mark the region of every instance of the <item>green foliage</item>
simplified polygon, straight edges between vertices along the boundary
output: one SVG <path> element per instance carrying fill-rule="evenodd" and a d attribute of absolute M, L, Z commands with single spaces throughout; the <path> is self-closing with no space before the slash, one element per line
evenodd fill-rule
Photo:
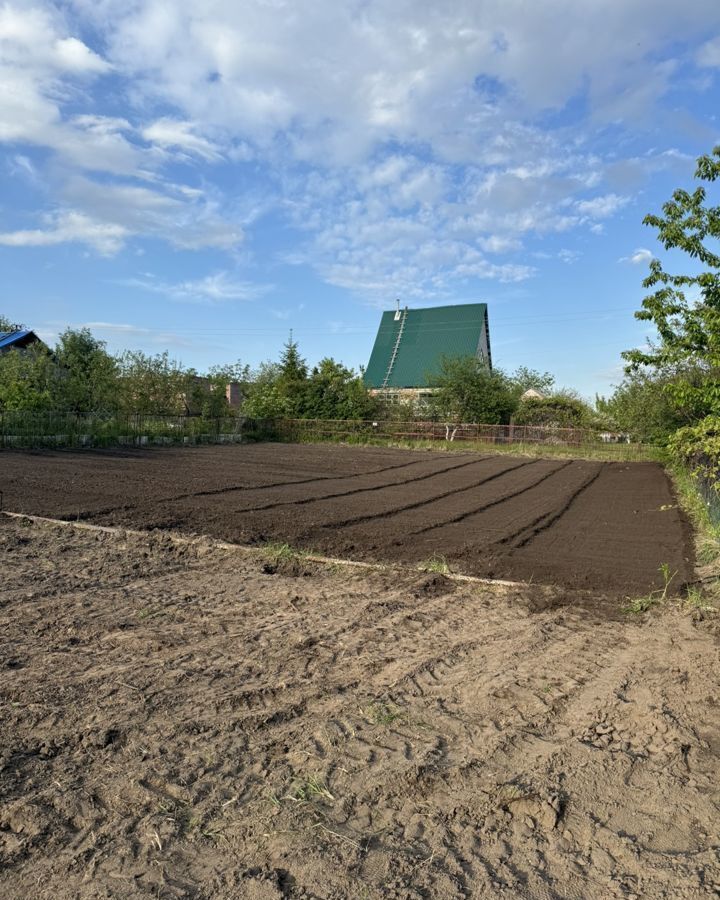
<path fill-rule="evenodd" d="M 695 425 L 679 429 L 669 440 L 668 447 L 674 459 L 678 462 L 694 465 L 707 478 L 716 481 L 720 473 L 720 415 L 706 417 Z"/>
<path fill-rule="evenodd" d="M 521 401 L 518 408 L 513 417 L 513 423 L 520 425 L 532 425 L 563 428 L 588 428 L 595 424 L 595 419 L 592 411 L 581 399 L 559 394 L 544 398 L 531 397 Z"/>
<path fill-rule="evenodd" d="M 117 361 L 106 352 L 105 343 L 94 338 L 88 329 L 75 330 L 67 329 L 60 337 L 55 350 L 55 357 L 57 364 L 57 376 L 54 386 L 56 408 L 80 413 L 109 411 L 115 408 L 117 401 Z"/>
<path fill-rule="evenodd" d="M 540 393 L 547 394 L 553 391 L 555 383 L 555 378 L 551 373 L 547 372 L 540 373 L 539 371 L 521 366 L 510 376 L 511 380 L 517 387 L 521 394 L 532 388 Z"/>
<path fill-rule="evenodd" d="M 294 417 L 302 416 L 302 405 L 304 389 L 308 374 L 307 363 L 299 354 L 298 344 L 290 338 L 284 346 L 278 368 L 278 375 L 276 385 L 284 401 L 284 405 L 287 410 L 285 414 Z"/>
<path fill-rule="evenodd" d="M 377 403 L 365 387 L 361 377 L 352 370 L 330 358 L 324 358 L 313 369 L 302 391 L 301 416 L 305 418 L 354 420 L 372 418 L 377 412 Z"/>
<path fill-rule="evenodd" d="M 691 380 L 681 378 L 667 383 L 666 391 L 679 410 L 694 411 L 695 416 L 720 414 L 720 257 L 713 248 L 720 237 L 720 207 L 707 204 L 706 186 L 701 186 L 691 193 L 681 189 L 674 192 L 671 200 L 662 205 L 663 215 L 646 215 L 644 223 L 657 229 L 659 240 L 665 248 L 684 251 L 702 270 L 693 275 L 676 275 L 666 272 L 658 259 L 652 260 L 649 274 L 642 284 L 653 292 L 645 297 L 636 318 L 654 323 L 660 340 L 648 349 L 626 351 L 623 355 L 629 364 L 628 371 L 639 371 L 643 366 L 661 370 L 679 365 L 692 367 L 697 377 Z M 695 177 L 707 183 L 714 183 L 720 176 L 720 145 L 711 154 L 698 159 Z M 688 290 L 694 299 L 687 299 Z"/>
<path fill-rule="evenodd" d="M 654 373 L 644 370 L 629 373 L 609 398 L 596 397 L 596 406 L 599 413 L 607 418 L 615 429 L 628 433 L 637 441 L 664 444 L 673 432 L 688 422 L 687 415 L 681 411 L 673 401 L 667 388 L 670 383 L 688 375 L 667 371 Z"/>
<path fill-rule="evenodd" d="M 489 424 L 507 423 L 518 406 L 518 387 L 500 370 L 489 371 L 481 360 L 471 357 L 461 356 L 457 357 L 442 357 L 439 374 L 434 379 L 435 392 L 430 402 L 432 413 L 439 419 L 457 423 L 469 423 L 473 422 Z"/>
<path fill-rule="evenodd" d="M 181 414 L 188 411 L 188 397 L 192 396 L 194 371 L 184 369 L 165 352 L 152 356 L 139 351 L 127 351 L 118 359 L 118 402 L 122 412 L 156 415 Z"/>
<path fill-rule="evenodd" d="M 14 322 L 0 313 L 0 332 L 13 332 L 25 330 L 26 326 L 20 323 Z"/>
<path fill-rule="evenodd" d="M 0 410 L 14 410 L 40 411 L 52 408 L 54 401 L 54 392 L 56 381 L 56 366 L 46 349 L 42 345 L 36 344 L 24 350 L 12 349 L 0 355 Z"/>
<path fill-rule="evenodd" d="M 262 364 L 248 390 L 248 395 L 243 405 L 243 414 L 253 418 L 368 419 L 376 413 L 377 404 L 365 387 L 360 376 L 350 369 L 330 358 L 325 358 L 318 363 L 309 374 L 305 362 L 299 355 L 296 343 L 289 341 L 285 346 L 280 362 Z"/>

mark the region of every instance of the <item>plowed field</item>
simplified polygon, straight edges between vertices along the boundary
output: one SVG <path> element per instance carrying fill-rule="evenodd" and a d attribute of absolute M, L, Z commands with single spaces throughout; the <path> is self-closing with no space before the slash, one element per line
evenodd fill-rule
<path fill-rule="evenodd" d="M 689 528 L 661 466 L 651 463 L 621 463 L 536 459 L 467 453 L 433 453 L 371 448 L 268 444 L 181 450 L 86 452 L 3 453 L 0 459 L 0 484 L 6 510 L 144 529 L 156 528 L 201 534 L 245 544 L 279 542 L 336 556 L 378 561 L 418 563 L 433 557 L 445 558 L 454 571 L 467 574 L 627 593 L 646 591 L 661 584 L 659 565 L 668 564 L 678 585 L 689 578 L 693 563 Z"/>

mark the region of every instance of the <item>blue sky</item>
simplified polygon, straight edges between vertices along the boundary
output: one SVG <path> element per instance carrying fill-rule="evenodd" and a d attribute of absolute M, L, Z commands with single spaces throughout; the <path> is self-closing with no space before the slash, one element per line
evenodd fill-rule
<path fill-rule="evenodd" d="M 367 363 L 380 314 L 398 299 L 411 306 L 487 301 L 494 363 L 508 370 L 523 365 L 555 373 L 559 382 L 585 394 L 606 393 L 621 376 L 620 351 L 644 342 L 650 331 L 631 316 L 643 297 L 642 281 L 651 255 L 664 255 L 641 218 L 660 207 L 676 186 L 691 186 L 695 158 L 720 142 L 720 4 L 713 0 L 470 0 L 466 2 L 317 0 L 311 4 L 273 0 L 69 0 L 54 3 L 0 2 L 0 311 L 52 339 L 67 326 L 89 326 L 112 350 L 164 351 L 201 371 L 216 363 L 275 359 L 291 328 L 310 363 L 328 354 L 354 367 Z"/>

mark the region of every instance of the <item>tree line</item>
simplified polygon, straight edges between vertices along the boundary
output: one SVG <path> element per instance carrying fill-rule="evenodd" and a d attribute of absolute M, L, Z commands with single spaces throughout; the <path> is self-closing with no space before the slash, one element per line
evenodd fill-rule
<path fill-rule="evenodd" d="M 239 385 L 242 415 L 252 418 L 290 418 L 352 420 L 426 418 L 454 422 L 537 424 L 584 428 L 607 427 L 608 422 L 571 390 L 557 390 L 552 374 L 521 367 L 510 375 L 500 370 L 489 371 L 480 360 L 466 357 L 444 357 L 438 373 L 428 381 L 433 391 L 421 399 L 405 396 L 374 395 L 364 385 L 362 374 L 327 356 L 311 367 L 301 355 L 297 341 L 288 340 L 277 360 L 261 363 L 255 370 L 243 363 L 215 367 L 203 375 L 172 360 L 167 352 L 151 355 L 131 350 L 115 356 L 87 329 L 66 329 L 52 349 L 37 343 L 22 351 L 12 349 L 0 355 L 0 410 L 65 411 L 78 413 L 224 416 L 234 414 L 225 395 L 228 382 Z M 0 316 L 0 331 L 13 331 L 22 327 Z M 520 402 L 524 392 L 531 388 L 544 395 Z"/>

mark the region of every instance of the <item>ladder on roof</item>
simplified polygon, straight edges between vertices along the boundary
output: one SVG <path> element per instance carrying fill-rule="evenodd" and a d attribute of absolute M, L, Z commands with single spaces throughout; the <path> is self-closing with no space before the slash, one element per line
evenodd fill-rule
<path fill-rule="evenodd" d="M 382 389 L 386 389 L 394 367 L 403 333 L 408 311 L 407 305 L 402 312 L 400 318 L 400 324 L 396 340 L 393 349 L 386 374 L 382 384 Z"/>

